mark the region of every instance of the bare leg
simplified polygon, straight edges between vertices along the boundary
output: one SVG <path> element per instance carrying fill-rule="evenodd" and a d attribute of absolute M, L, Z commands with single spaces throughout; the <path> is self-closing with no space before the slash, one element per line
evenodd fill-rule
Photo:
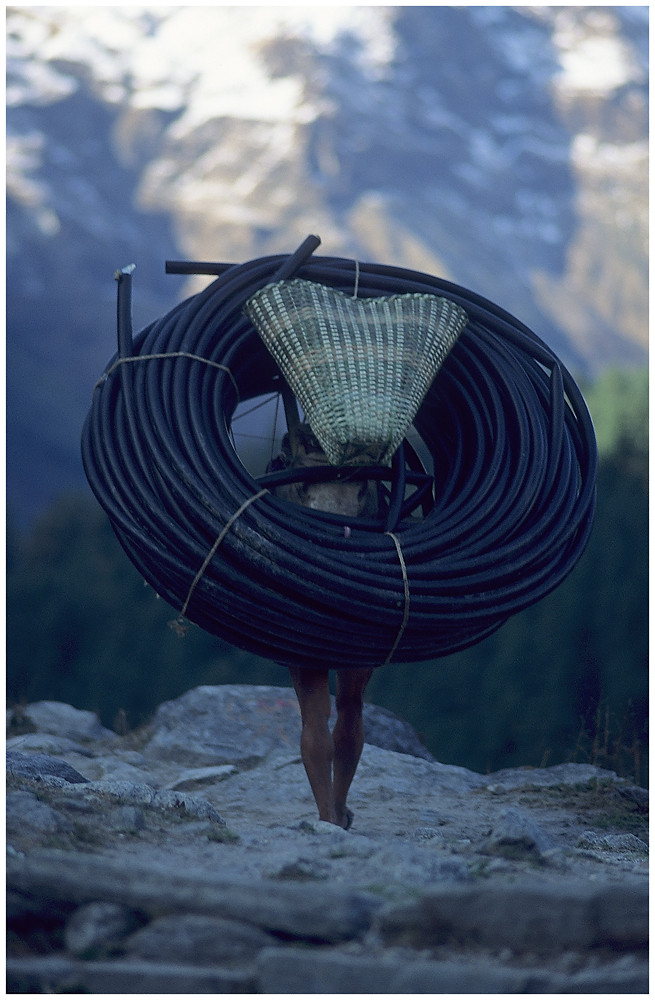
<path fill-rule="evenodd" d="M 290 674 L 300 707 L 302 724 L 301 745 L 301 753 L 303 764 L 318 808 L 320 820 L 337 823 L 334 805 L 332 777 L 332 770 L 334 755 L 334 744 L 329 728 L 329 720 L 331 708 L 327 670 L 317 670 L 289 668 Z"/>
<path fill-rule="evenodd" d="M 319 670 L 288 668 L 300 706 L 302 726 L 301 741 L 301 757 L 318 809 L 320 819 L 347 828 L 352 823 L 352 814 L 346 806 L 346 799 L 361 756 L 364 740 L 364 732 L 362 715 L 364 690 L 374 670 L 363 668 L 356 668 L 337 671 L 336 699 L 337 719 L 332 735 L 329 730 L 330 704 L 328 670 Z"/>
<path fill-rule="evenodd" d="M 364 743 L 364 729 L 362 716 L 364 690 L 373 673 L 373 669 L 359 668 L 337 670 L 336 703 L 338 717 L 333 731 L 334 753 L 334 770 L 333 785 L 335 820 L 338 825 L 348 828 L 352 821 L 352 813 L 346 807 L 347 796 L 360 759 Z"/>

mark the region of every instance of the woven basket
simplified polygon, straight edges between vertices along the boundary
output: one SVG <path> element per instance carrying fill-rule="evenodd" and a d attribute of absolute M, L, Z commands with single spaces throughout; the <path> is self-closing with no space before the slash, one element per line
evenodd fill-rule
<path fill-rule="evenodd" d="M 388 463 L 411 424 L 432 381 L 466 323 L 467 313 L 451 300 L 429 294 L 412 293 L 370 298 L 353 298 L 333 288 L 298 278 L 266 285 L 247 301 L 245 310 L 297 398 L 314 433 L 332 465 Z"/>

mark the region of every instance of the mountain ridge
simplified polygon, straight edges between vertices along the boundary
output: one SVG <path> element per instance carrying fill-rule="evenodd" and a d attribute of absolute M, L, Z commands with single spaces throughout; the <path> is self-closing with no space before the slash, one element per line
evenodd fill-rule
<path fill-rule="evenodd" d="M 7 424 L 9 505 L 29 519 L 61 489 L 84 484 L 77 442 L 94 383 L 115 348 L 113 270 L 135 260 L 134 318 L 137 330 L 207 282 L 164 276 L 166 258 L 242 260 L 293 250 L 310 231 L 320 233 L 323 252 L 437 273 L 497 302 L 535 330 L 576 374 L 592 378 L 611 364 L 644 365 L 647 354 L 647 8 L 253 8 L 246 22 L 237 8 L 8 8 L 7 65 Z"/>

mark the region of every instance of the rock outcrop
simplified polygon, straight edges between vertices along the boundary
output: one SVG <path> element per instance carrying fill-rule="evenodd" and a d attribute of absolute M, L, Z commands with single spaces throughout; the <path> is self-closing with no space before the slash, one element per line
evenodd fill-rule
<path fill-rule="evenodd" d="M 648 902 L 647 791 L 587 764 L 513 770 L 484 775 L 434 761 L 411 730 L 386 711 L 367 706 L 367 742 L 350 797 L 356 820 L 349 832 L 319 821 L 298 753 L 299 715 L 292 690 L 228 685 L 198 688 L 160 707 L 149 727 L 121 737 L 101 727 L 93 715 L 51 701 L 9 711 L 7 752 L 8 992 L 194 993 L 636 993 L 648 991 Z"/>

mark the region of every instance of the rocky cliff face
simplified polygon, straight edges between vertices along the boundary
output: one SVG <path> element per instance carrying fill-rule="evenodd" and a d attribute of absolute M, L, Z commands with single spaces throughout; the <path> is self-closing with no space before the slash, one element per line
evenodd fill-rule
<path fill-rule="evenodd" d="M 30 705 L 8 716 L 7 842 L 9 906 L 8 987 L 10 992 L 248 993 L 620 993 L 647 992 L 648 873 L 647 792 L 587 764 L 503 771 L 486 776 L 433 761 L 407 726 L 372 705 L 366 709 L 367 744 L 350 794 L 356 821 L 349 832 L 318 821 L 298 752 L 298 707 L 290 689 L 232 686 L 199 688 L 159 708 L 149 728 L 122 737 L 103 729 L 93 715 L 53 701 Z"/>
<path fill-rule="evenodd" d="M 83 482 L 76 446 L 92 386 L 114 347 L 114 268 L 136 260 L 135 322 L 141 327 L 197 286 L 163 275 L 164 258 L 241 260 L 291 250 L 311 231 L 322 235 L 323 252 L 415 268 L 448 277 L 502 304 L 543 336 L 576 372 L 595 373 L 610 363 L 644 363 L 647 332 L 647 7 L 417 7 L 255 8 L 245 19 L 239 7 L 54 7 L 8 9 L 8 449 L 11 503 L 29 515 L 59 488 Z"/>

